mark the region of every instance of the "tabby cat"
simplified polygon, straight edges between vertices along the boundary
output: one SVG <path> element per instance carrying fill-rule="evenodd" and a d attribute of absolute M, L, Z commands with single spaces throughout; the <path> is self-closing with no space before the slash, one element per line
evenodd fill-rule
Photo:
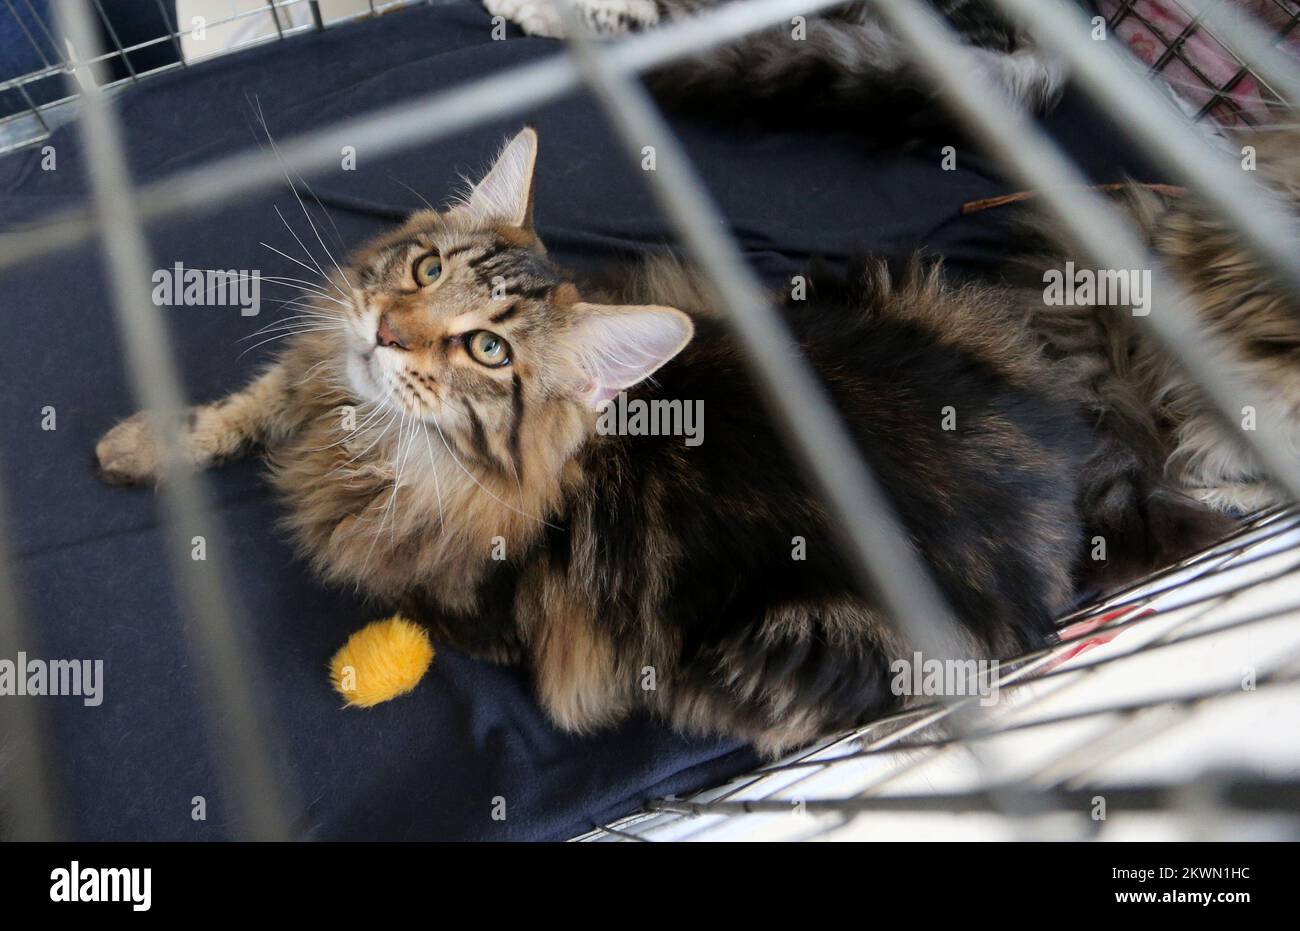
<path fill-rule="evenodd" d="M 795 24 L 780 25 L 754 33 L 652 72 L 647 79 L 660 98 L 679 107 L 705 108 L 715 112 L 779 121 L 784 115 L 805 124 L 821 115 L 836 117 L 842 127 L 844 110 L 871 117 L 871 137 L 878 142 L 883 133 L 917 135 L 937 127 L 941 118 L 930 84 L 913 65 L 904 44 L 882 25 L 867 2 L 850 2 L 806 18 L 797 33 Z M 1045 111 L 1058 99 L 1063 85 L 1063 71 L 984 0 L 928 0 L 972 48 L 973 64 L 986 78 L 1032 111 Z M 614 36 L 655 26 L 661 22 L 688 19 L 727 0 L 572 0 L 575 11 L 597 36 Z M 487 11 L 515 23 L 531 35 L 564 37 L 564 20 L 548 0 L 482 0 Z"/>
<path fill-rule="evenodd" d="M 1090 417 L 1125 437 L 1122 454 L 1109 458 L 1111 468 L 1125 458 L 1134 474 L 1161 475 L 1179 490 L 1221 511 L 1244 515 L 1290 500 L 1264 474 L 1254 458 L 1229 439 L 1214 409 L 1171 357 L 1145 338 L 1128 309 L 1109 306 L 1044 307 L 1041 295 L 1044 268 L 1060 268 L 1069 253 L 1052 243 L 1056 233 L 1042 217 L 1033 217 L 1021 228 L 1023 253 L 1009 277 L 1017 283 L 1036 282 L 1036 297 L 1026 304 L 1026 313 L 1047 351 L 1073 370 L 1072 378 L 1084 387 Z M 1215 214 L 1195 197 L 1146 186 L 1128 186 L 1117 193 L 1118 204 L 1145 234 L 1148 246 L 1179 279 L 1195 300 L 1203 327 L 1227 345 L 1240 381 L 1261 393 L 1257 407 L 1268 402 L 1283 414 L 1292 449 L 1300 456 L 1300 298 L 1280 285 Z M 1249 144 L 1256 154 L 1258 174 L 1292 213 L 1300 212 L 1300 126 L 1283 124 L 1277 128 L 1251 131 L 1237 139 L 1237 146 Z M 1114 520 L 1132 507 L 1112 491 L 1109 511 Z M 1089 263 L 1074 256 L 1078 268 Z M 1047 252 L 1034 251 L 1046 242 Z"/>
<path fill-rule="evenodd" d="M 424 211 L 358 252 L 315 307 L 321 326 L 290 337 L 278 360 L 242 391 L 189 412 L 182 429 L 184 451 L 200 467 L 263 445 L 292 536 L 324 579 L 353 586 L 428 626 L 438 640 L 491 660 L 531 665 L 540 701 L 557 725 L 587 733 L 645 707 L 686 732 L 738 736 L 771 754 L 877 716 L 901 703 L 890 687 L 890 661 L 912 656 L 914 647 L 853 582 L 823 508 L 772 428 L 739 350 L 690 268 L 668 259 L 612 271 L 606 284 L 577 280 L 551 262 L 533 226 L 532 207 L 537 135 L 529 128 L 515 136 L 470 195 L 444 212 Z M 973 656 L 1002 657 L 1042 645 L 1095 566 L 1087 554 L 1093 532 L 1115 533 L 1105 568 L 1112 578 L 1129 575 L 1222 532 L 1219 514 L 1183 495 L 1139 436 L 1105 408 L 1104 363 L 1078 365 L 1034 325 L 1031 292 L 945 282 L 938 267 L 915 260 L 895 266 L 873 261 L 843 280 L 819 275 L 804 300 L 787 301 L 784 316 L 955 612 Z M 139 413 L 113 428 L 96 447 L 102 475 L 111 482 L 148 482 L 162 478 L 153 420 Z M 609 405 L 702 405 L 704 432 L 694 438 L 608 425 Z"/>

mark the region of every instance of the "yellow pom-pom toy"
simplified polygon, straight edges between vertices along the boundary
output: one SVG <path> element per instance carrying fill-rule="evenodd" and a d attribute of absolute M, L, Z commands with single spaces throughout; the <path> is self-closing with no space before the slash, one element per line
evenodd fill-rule
<path fill-rule="evenodd" d="M 434 650 L 424 629 L 399 614 L 389 618 L 371 623 L 352 635 L 330 662 L 330 675 L 333 686 L 346 700 L 346 706 L 370 707 L 409 692 L 416 686 L 429 667 L 434 656 Z"/>

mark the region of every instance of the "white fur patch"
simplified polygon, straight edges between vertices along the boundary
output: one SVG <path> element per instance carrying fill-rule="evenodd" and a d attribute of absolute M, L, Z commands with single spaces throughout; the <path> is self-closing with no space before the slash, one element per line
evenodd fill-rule
<path fill-rule="evenodd" d="M 603 36 L 621 35 L 630 31 L 655 25 L 658 21 L 658 9 L 653 0 L 570 0 L 575 11 L 595 34 Z M 528 35 L 562 39 L 566 37 L 563 17 L 549 0 L 483 0 L 484 5 L 490 14 L 501 16 L 521 27 Z"/>
<path fill-rule="evenodd" d="M 1011 54 L 997 53 L 981 49 L 972 49 L 987 79 L 998 85 L 1014 100 L 1038 113 L 1057 100 L 1064 86 L 1066 74 L 1064 68 L 1058 63 L 1032 50 L 1021 50 Z"/>

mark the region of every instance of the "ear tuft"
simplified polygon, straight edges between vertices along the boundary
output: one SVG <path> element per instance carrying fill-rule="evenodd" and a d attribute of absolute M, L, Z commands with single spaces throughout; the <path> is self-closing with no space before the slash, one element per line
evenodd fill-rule
<path fill-rule="evenodd" d="M 507 143 L 484 178 L 475 185 L 464 206 L 480 224 L 500 223 L 532 230 L 533 180 L 538 149 L 538 135 L 530 125 L 518 133 Z"/>
<path fill-rule="evenodd" d="M 570 309 L 578 318 L 568 337 L 570 350 L 583 375 L 576 396 L 594 410 L 622 391 L 641 382 L 677 355 L 690 341 L 694 333 L 694 324 L 688 316 L 675 308 L 653 305 L 605 305 L 578 303 Z"/>

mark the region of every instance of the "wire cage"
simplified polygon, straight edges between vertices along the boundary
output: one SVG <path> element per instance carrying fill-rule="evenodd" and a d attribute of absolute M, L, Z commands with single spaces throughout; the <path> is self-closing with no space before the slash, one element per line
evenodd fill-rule
<path fill-rule="evenodd" d="M 659 798 L 578 838 L 585 841 L 843 837 L 1041 837 L 1064 838 L 1300 836 L 1300 743 L 1286 738 L 1300 723 L 1300 602 L 1293 602 L 1300 565 L 1300 509 L 1281 508 L 1254 516 L 1231 540 L 1061 618 L 1059 644 L 1003 664 L 985 682 L 1004 698 L 989 709 L 958 698 L 893 714 L 719 786 L 681 798 Z M 121 126 L 105 97 L 197 60 L 414 5 L 290 0 L 236 2 L 201 26 L 224 36 L 217 51 L 190 48 L 200 14 L 156 2 L 163 31 L 144 40 L 120 36 L 100 0 L 69 0 L 54 23 L 27 0 L 4 0 L 40 67 L 0 82 L 0 152 L 36 144 L 74 116 L 98 163 L 90 181 L 92 206 L 55 214 L 35 229 L 0 234 L 0 269 L 103 235 L 132 384 L 143 406 L 165 412 L 181 409 L 179 381 L 137 282 L 147 280 L 144 224 L 282 184 L 284 166 L 302 176 L 333 163 L 341 141 L 367 140 L 371 152 L 386 153 L 519 112 L 583 86 L 594 94 L 633 158 L 647 135 L 662 140 L 660 169 L 645 178 L 687 251 L 713 282 L 780 425 L 841 524 L 849 558 L 898 624 L 919 644 L 942 643 L 951 615 L 927 574 L 913 559 L 879 488 L 857 457 L 809 369 L 782 337 L 781 325 L 659 112 L 636 80 L 638 73 L 771 25 L 836 6 L 842 0 L 744 0 L 616 42 L 599 44 L 576 28 L 564 53 L 281 143 L 276 151 L 233 156 L 145 185 L 132 185 L 124 168 Z M 1170 176 L 1203 195 L 1283 282 L 1300 284 L 1293 219 L 1204 143 L 1203 121 L 1239 128 L 1261 125 L 1298 98 L 1300 72 L 1292 55 L 1300 9 L 1295 0 L 1262 0 L 1250 17 L 1207 0 L 1110 0 L 1098 8 L 1111 35 L 1142 37 L 1152 50 L 1138 55 L 1148 74 L 1169 80 L 1186 113 L 1180 116 L 1117 43 L 1090 42 L 1078 8 L 1063 0 L 989 0 L 1067 62 L 1081 88 L 1120 122 Z M 1013 178 L 1040 192 L 1046 208 L 1099 265 L 1156 269 L 1170 298 L 1170 312 L 1141 321 L 1175 355 L 1225 416 L 1240 408 L 1233 387 L 1213 365 L 1214 347 L 1195 325 L 1182 290 L 1056 147 L 965 69 L 954 38 L 921 0 L 874 0 L 877 13 L 908 43 L 947 103 Z M 173 568 L 204 660 L 215 738 L 222 743 L 244 835 L 263 838 L 292 837 L 291 822 L 270 776 L 271 740 L 259 725 L 249 667 L 232 673 L 234 614 L 219 576 L 179 561 Z M 58 804 L 43 789 L 48 746 L 29 705 L 4 705 L 19 752 L 10 777 L 24 836 L 49 836 L 58 829 Z M 0 647 L 22 642 L 20 596 L 0 522 Z M 209 506 L 202 478 L 181 474 L 162 491 L 173 534 Z M 1300 461 L 1266 436 L 1242 435 L 1282 488 L 1300 498 Z M 1139 814 L 1111 828 L 1107 806 Z M 1214 69 L 1195 50 L 1208 44 L 1221 53 Z"/>
<path fill-rule="evenodd" d="M 1150 70 L 1168 83 L 1198 121 L 1208 118 L 1226 126 L 1256 126 L 1287 106 L 1283 95 L 1252 71 L 1247 63 L 1217 36 L 1214 26 L 1206 23 L 1193 6 L 1189 7 L 1178 2 L 1154 3 L 1137 0 L 1106 0 L 1100 5 L 1111 33 L 1123 39 Z M 1275 43 L 1293 52 L 1300 47 L 1300 6 L 1292 0 L 1262 0 L 1254 9 L 1275 34 Z"/>
<path fill-rule="evenodd" d="M 66 38 L 55 38 L 58 28 L 48 8 L 40 8 L 31 0 L 5 0 L 6 14 L 26 44 L 26 59 L 34 66 L 22 74 L 0 74 L 0 154 L 41 142 L 55 129 L 73 117 L 78 94 L 67 85 L 74 62 L 91 68 L 101 91 L 114 92 L 146 78 L 268 43 L 373 17 L 432 0 L 204 0 L 152 0 L 157 18 L 146 34 L 129 37 L 119 31 L 104 0 L 94 0 L 92 8 L 103 51 L 91 56 L 80 56 Z"/>

